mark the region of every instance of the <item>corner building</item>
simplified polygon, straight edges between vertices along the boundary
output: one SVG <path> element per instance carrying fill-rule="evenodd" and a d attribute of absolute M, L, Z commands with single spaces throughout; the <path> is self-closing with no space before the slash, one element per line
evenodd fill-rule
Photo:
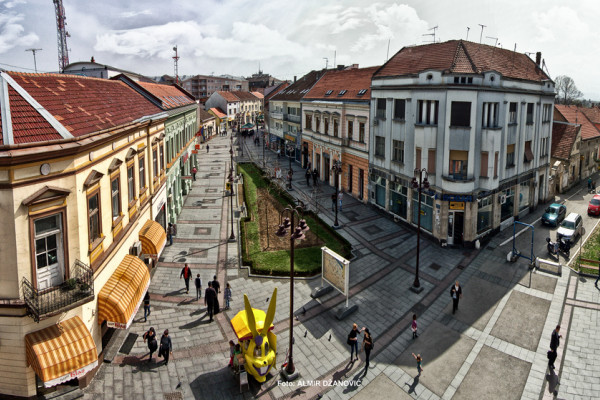
<path fill-rule="evenodd" d="M 421 228 L 444 245 L 470 245 L 494 232 L 509 226 L 517 219 L 547 200 L 554 94 L 554 83 L 541 67 L 541 53 L 537 53 L 535 62 L 525 55 L 491 46 L 458 40 L 403 48 L 374 74 L 371 89 L 371 126 L 369 146 L 369 199 L 371 203 L 391 213 L 397 218 L 410 224 L 417 226 L 418 192 L 410 185 L 416 170 L 426 169 L 431 187 L 421 195 Z"/>

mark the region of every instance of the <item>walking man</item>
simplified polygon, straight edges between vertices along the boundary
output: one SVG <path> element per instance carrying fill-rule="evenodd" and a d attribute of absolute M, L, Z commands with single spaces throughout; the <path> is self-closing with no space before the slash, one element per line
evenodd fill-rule
<path fill-rule="evenodd" d="M 212 282 L 210 281 L 209 280 L 207 289 L 205 290 L 205 294 L 204 303 L 207 308 L 207 313 L 209 316 L 209 322 L 212 322 L 214 313 L 214 305 L 217 296 L 215 291 L 212 287 Z"/>
<path fill-rule="evenodd" d="M 168 223 L 167 232 L 167 238 L 169 242 L 169 246 L 172 246 L 173 242 L 174 227 L 172 223 Z"/>
<path fill-rule="evenodd" d="M 336 197 L 337 197 L 335 193 L 334 192 L 331 196 L 331 200 L 332 204 L 331 203 L 332 211 L 332 212 L 335 211 Z"/>
<path fill-rule="evenodd" d="M 180 280 L 183 276 L 185 283 L 186 289 L 186 293 L 189 293 L 189 284 L 192 274 L 191 270 L 188 265 L 187 262 L 182 269 L 180 275 Z"/>
<path fill-rule="evenodd" d="M 560 325 L 557 325 L 551 336 L 550 349 L 551 349 L 548 353 L 548 358 L 549 360 L 548 365 L 551 370 L 555 369 L 554 363 L 557 357 L 557 349 L 560 344 L 560 339 L 563 336 L 559 334 L 560 329 Z"/>
<path fill-rule="evenodd" d="M 201 281 L 200 274 L 197 274 L 197 276 L 195 280 L 196 291 L 197 297 L 197 302 L 201 296 Z"/>
<path fill-rule="evenodd" d="M 196 177 L 197 169 L 196 167 L 193 167 L 191 173 L 192 171 L 192 175 L 193 181 L 196 181 Z"/>
<path fill-rule="evenodd" d="M 208 144 L 206 145 L 207 153 L 209 153 L 210 146 Z"/>
<path fill-rule="evenodd" d="M 169 336 L 169 332 L 168 330 L 169 329 L 165 330 L 162 336 L 160 341 L 159 356 L 163 356 L 165 361 L 165 365 L 168 365 L 169 357 L 172 353 L 172 342 L 170 337 Z"/>
<path fill-rule="evenodd" d="M 462 298 L 462 289 L 457 280 L 454 285 L 451 288 L 450 294 L 452 298 L 453 302 L 453 309 L 452 314 L 455 314 L 456 310 L 458 310 L 458 306 L 460 298 Z"/>
<path fill-rule="evenodd" d="M 147 322 L 147 316 L 151 315 L 150 314 L 150 300 L 149 291 L 147 291 L 144 298 L 144 322 Z"/>
<path fill-rule="evenodd" d="M 311 174 L 310 170 L 307 169 L 305 175 L 307 186 L 308 187 L 310 187 L 310 182 Z"/>
<path fill-rule="evenodd" d="M 218 314 L 220 311 L 220 305 L 218 299 L 218 294 L 221 293 L 220 288 L 220 284 L 217 280 L 217 276 L 215 274 L 213 278 L 212 286 L 215 292 L 214 305 L 214 314 Z"/>
<path fill-rule="evenodd" d="M 317 186 L 317 184 L 318 172 L 316 168 L 312 171 L 313 185 L 316 186 Z"/>

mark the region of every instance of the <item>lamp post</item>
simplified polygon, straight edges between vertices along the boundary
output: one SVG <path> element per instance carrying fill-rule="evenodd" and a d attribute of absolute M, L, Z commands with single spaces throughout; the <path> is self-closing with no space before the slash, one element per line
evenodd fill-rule
<path fill-rule="evenodd" d="M 297 206 L 288 206 L 280 212 L 280 217 L 283 217 L 283 222 L 280 224 L 276 235 L 284 238 L 287 234 L 287 229 L 291 227 L 290 234 L 290 290 L 289 331 L 289 350 L 288 361 L 286 367 L 282 372 L 287 381 L 293 381 L 298 375 L 293 360 L 293 347 L 294 341 L 293 337 L 294 315 L 294 250 L 295 240 L 301 240 L 305 238 L 305 234 L 309 229 L 305 220 L 301 218 L 304 211 L 304 204 L 300 201 L 297 202 L 301 203 Z M 299 218 L 298 226 L 294 227 L 295 216 Z"/>
<path fill-rule="evenodd" d="M 339 228 L 338 217 L 338 200 L 339 194 L 338 181 L 338 177 L 342 170 L 342 165 L 341 161 L 337 160 L 334 160 L 332 164 L 331 170 L 334 175 L 335 187 L 335 215 L 334 228 Z"/>
<path fill-rule="evenodd" d="M 417 243 L 416 265 L 415 278 L 411 290 L 418 293 L 422 290 L 419 279 L 419 267 L 420 245 L 421 219 L 421 193 L 423 189 L 427 190 L 429 189 L 428 174 L 425 168 L 421 169 L 414 169 L 414 176 L 411 182 L 412 188 L 418 190 L 418 215 L 417 220 L 418 220 Z"/>
<path fill-rule="evenodd" d="M 295 149 L 295 145 L 292 143 L 287 143 L 286 148 L 286 154 L 288 157 L 289 164 L 288 177 L 288 189 L 292 190 L 292 179 L 293 173 L 291 161 L 292 159 L 292 153 Z"/>
<path fill-rule="evenodd" d="M 236 238 L 234 233 L 234 229 L 233 202 L 234 193 L 233 188 L 233 180 L 234 182 L 233 173 L 233 148 L 231 144 L 230 151 L 231 163 L 229 179 L 230 187 L 230 198 L 231 220 L 231 233 L 229 239 L 230 243 L 236 240 Z"/>

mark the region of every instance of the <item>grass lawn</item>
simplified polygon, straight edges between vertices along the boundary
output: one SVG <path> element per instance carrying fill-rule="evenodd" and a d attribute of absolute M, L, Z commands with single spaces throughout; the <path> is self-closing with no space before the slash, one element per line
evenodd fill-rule
<path fill-rule="evenodd" d="M 253 164 L 244 163 L 238 165 L 238 172 L 244 174 L 244 198 L 248 212 L 248 217 L 243 219 L 241 225 L 242 257 L 244 265 L 250 265 L 252 273 L 267 275 L 289 275 L 290 260 L 289 255 L 289 236 L 283 239 L 275 237 L 275 230 L 271 229 L 269 233 L 273 246 L 269 246 L 270 250 L 266 251 L 261 245 L 261 236 L 264 232 L 259 223 L 260 219 L 258 199 L 258 191 L 273 186 L 264 178 L 260 169 Z M 351 245 L 341 236 L 311 212 L 306 212 L 304 217 L 312 235 L 312 242 L 321 244 L 310 247 L 302 246 L 297 240 L 294 255 L 294 268 L 296 276 L 309 276 L 318 274 L 321 270 L 321 246 L 326 246 L 347 259 L 351 257 Z M 290 204 L 294 204 L 294 200 L 286 191 L 271 190 L 270 194 L 281 209 Z"/>
<path fill-rule="evenodd" d="M 600 262 L 600 229 L 595 229 L 590 235 L 587 241 L 583 247 L 580 256 L 575 262 L 574 267 L 585 273 L 594 275 L 598 274 L 598 270 L 586 268 L 585 265 L 580 265 L 579 258 L 598 261 L 594 263 L 585 261 L 580 262 L 583 264 L 590 264 L 598 266 Z"/>

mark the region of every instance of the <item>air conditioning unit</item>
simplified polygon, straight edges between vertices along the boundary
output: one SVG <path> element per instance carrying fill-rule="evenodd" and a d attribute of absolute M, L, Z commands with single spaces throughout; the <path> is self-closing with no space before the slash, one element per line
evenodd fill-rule
<path fill-rule="evenodd" d="M 130 247 L 129 254 L 134 256 L 138 257 L 141 255 L 142 251 L 142 246 L 141 241 L 137 241 Z"/>
<path fill-rule="evenodd" d="M 505 204 L 506 202 L 506 195 L 502 194 L 503 195 L 500 195 L 499 199 L 499 203 L 501 204 Z"/>

